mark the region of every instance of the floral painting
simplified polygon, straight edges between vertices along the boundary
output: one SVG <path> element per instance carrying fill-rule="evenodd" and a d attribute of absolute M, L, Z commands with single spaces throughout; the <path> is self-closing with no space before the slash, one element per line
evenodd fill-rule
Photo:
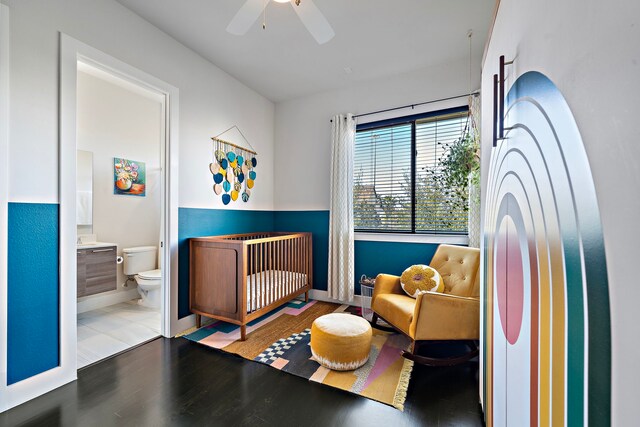
<path fill-rule="evenodd" d="M 122 158 L 114 158 L 114 194 L 121 195 L 145 196 L 146 183 L 145 164 L 144 162 L 135 161 Z"/>

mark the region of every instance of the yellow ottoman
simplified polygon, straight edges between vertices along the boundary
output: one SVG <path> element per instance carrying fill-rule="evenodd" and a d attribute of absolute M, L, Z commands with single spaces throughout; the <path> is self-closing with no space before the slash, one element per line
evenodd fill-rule
<path fill-rule="evenodd" d="M 312 324 L 310 345 L 313 358 L 324 367 L 334 370 L 341 371 L 354 370 L 365 364 L 369 357 L 371 345 L 372 330 L 368 321 L 361 317 L 355 315 L 342 313 L 331 313 L 317 318 Z"/>

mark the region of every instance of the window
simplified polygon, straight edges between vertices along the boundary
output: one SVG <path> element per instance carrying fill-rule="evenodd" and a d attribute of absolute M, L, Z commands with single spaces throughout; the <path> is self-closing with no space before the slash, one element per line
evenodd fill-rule
<path fill-rule="evenodd" d="M 451 188 L 443 177 L 443 170 L 452 145 L 463 137 L 467 121 L 467 106 L 427 114 L 359 125 L 356 132 L 354 167 L 354 222 L 356 231 L 409 233 L 427 233 L 466 234 L 468 221 L 466 189 Z"/>

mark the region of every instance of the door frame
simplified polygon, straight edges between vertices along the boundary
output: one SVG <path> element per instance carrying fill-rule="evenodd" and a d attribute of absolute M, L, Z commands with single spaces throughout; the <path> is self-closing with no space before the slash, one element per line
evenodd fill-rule
<path fill-rule="evenodd" d="M 151 75 L 60 32 L 59 150 L 59 276 L 59 353 L 60 361 L 59 366 L 6 387 L 6 354 L 0 355 L 0 392 L 6 395 L 6 399 L 0 399 L 0 411 L 11 408 L 77 379 L 77 283 L 76 172 L 76 149 L 77 69 L 79 61 L 164 96 L 164 113 L 162 183 L 163 194 L 162 231 L 162 259 L 163 277 L 161 317 L 161 334 L 167 337 L 173 336 L 179 328 L 177 300 L 178 288 L 178 204 L 179 92 L 177 88 Z M 4 304 L 2 316 L 6 316 L 6 274 L 3 274 L 0 283 L 0 302 Z M 0 210 L 6 213 L 6 205 L 3 201 L 3 193 L 7 193 L 6 184 L 0 184 Z M 0 338 L 6 343 L 6 326 L 0 330 Z M 3 239 L 0 243 L 0 256 L 5 249 Z M 4 150 L 2 136 L 0 131 L 0 151 Z M 1 156 L 2 162 L 6 162 L 7 156 Z M 0 91 L 2 87 L 3 77 L 0 77 Z M 0 222 L 6 219 L 0 213 Z M 3 267 L 0 263 L 0 274 Z"/>
<path fill-rule="evenodd" d="M 8 287 L 7 283 L 8 241 L 8 167 L 9 121 L 9 7 L 0 3 L 0 345 L 7 343 L 8 332 L 7 328 L 8 312 Z M 0 413 L 8 409 L 7 388 L 7 347 L 5 346 L 0 352 Z"/>
<path fill-rule="evenodd" d="M 77 236 L 75 219 L 76 211 L 75 181 L 76 173 L 77 62 L 81 62 L 160 95 L 164 98 L 164 114 L 163 145 L 161 151 L 163 201 L 162 224 L 162 260 L 163 277 L 162 320 L 161 331 L 163 336 L 169 337 L 176 333 L 178 318 L 177 304 L 178 278 L 178 150 L 179 89 L 147 73 L 77 40 L 61 32 L 60 83 L 60 163 L 61 283 L 74 283 L 68 290 L 74 307 L 76 303 L 76 242 Z M 75 307 L 72 326 L 76 327 Z"/>

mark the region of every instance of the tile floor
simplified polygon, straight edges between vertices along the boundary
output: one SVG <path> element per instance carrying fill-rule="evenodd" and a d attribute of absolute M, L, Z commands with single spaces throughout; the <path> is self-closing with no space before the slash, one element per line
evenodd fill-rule
<path fill-rule="evenodd" d="M 78 341 L 77 356 L 78 368 L 84 367 L 160 335 L 160 310 L 155 310 L 137 305 L 137 299 L 129 302 L 122 303 L 107 307 L 78 314 Z"/>

